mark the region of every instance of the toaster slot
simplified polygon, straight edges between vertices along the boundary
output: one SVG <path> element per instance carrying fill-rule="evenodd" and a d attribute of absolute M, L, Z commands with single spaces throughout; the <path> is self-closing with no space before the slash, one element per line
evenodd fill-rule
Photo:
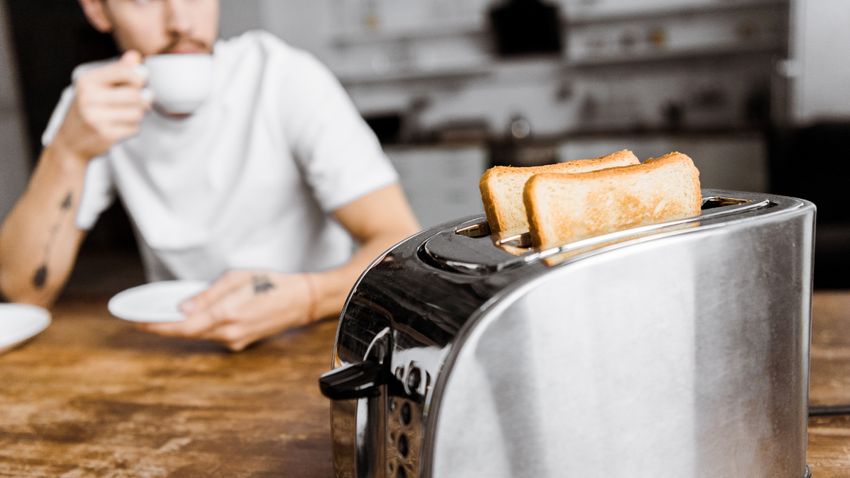
<path fill-rule="evenodd" d="M 733 198 L 727 197 L 711 196 L 709 197 L 704 197 L 702 200 L 701 210 L 704 211 L 717 208 L 731 206 L 738 206 L 750 204 L 754 201 L 750 200 Z"/>
<path fill-rule="evenodd" d="M 752 200 L 726 197 L 713 196 L 703 198 L 701 207 L 701 211 L 705 211 L 720 208 L 735 206 L 745 206 L 746 210 L 763 207 L 769 205 L 762 202 L 754 204 Z M 531 237 L 528 231 L 520 234 L 515 234 L 494 240 L 495 246 L 510 248 L 509 252 L 515 253 L 516 249 L 525 249 L 525 253 L 532 248 Z M 735 210 L 741 212 L 740 208 Z"/>
<path fill-rule="evenodd" d="M 511 235 L 495 240 L 495 245 L 501 247 L 524 248 L 526 249 L 531 247 L 531 238 L 529 232 L 524 233 Z"/>
<path fill-rule="evenodd" d="M 455 235 L 456 234 L 472 238 L 480 238 L 485 237 L 491 235 L 491 231 L 488 222 L 482 221 L 470 225 L 466 225 L 462 227 L 458 227 L 455 231 Z"/>
<path fill-rule="evenodd" d="M 574 255 L 629 240 L 664 235 L 709 224 L 724 222 L 737 216 L 776 206 L 768 195 L 742 192 L 737 193 L 715 190 L 704 190 L 700 215 L 661 223 L 645 225 L 588 238 L 545 250 L 534 250 L 528 232 L 501 237 L 492 232 L 487 221 L 480 217 L 465 221 L 456 226 L 438 232 L 426 240 L 419 248 L 419 258 L 432 266 L 453 272 L 472 275 L 482 275 L 541 261 L 551 256 L 567 254 Z"/>
<path fill-rule="evenodd" d="M 682 232 L 698 227 L 715 223 L 720 223 L 731 219 L 736 216 L 775 206 L 777 204 L 766 198 L 740 198 L 718 195 L 704 194 L 701 209 L 700 215 L 654 224 L 645 225 L 588 238 L 548 249 L 532 252 L 520 258 L 512 266 L 544 260 L 550 265 L 556 265 L 571 257 L 604 247 L 636 239 L 641 239 L 653 236 L 657 237 Z M 558 260 L 548 260 L 556 255 Z"/>

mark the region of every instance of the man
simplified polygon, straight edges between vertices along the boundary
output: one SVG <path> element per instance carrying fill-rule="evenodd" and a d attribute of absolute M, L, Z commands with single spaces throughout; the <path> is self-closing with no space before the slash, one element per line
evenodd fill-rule
<path fill-rule="evenodd" d="M 376 140 L 330 73 L 311 57 L 264 33 L 254 32 L 217 44 L 218 0 L 78 0 L 91 24 L 101 32 L 111 32 L 124 55 L 118 61 L 79 68 L 72 86 L 64 94 L 43 138 L 45 146 L 28 187 L 0 229 L 0 288 L 9 300 L 50 305 L 66 281 L 86 232 L 118 193 L 134 224 L 149 279 L 216 279 L 209 289 L 183 304 L 184 322 L 143 326 L 148 332 L 217 341 L 236 351 L 263 337 L 338 313 L 357 276 L 379 253 L 418 229 L 392 169 Z M 212 53 L 215 71 L 212 96 L 193 115 L 181 116 L 158 110 L 145 93 L 144 57 L 162 53 Z M 352 256 L 349 234 L 361 246 Z"/>

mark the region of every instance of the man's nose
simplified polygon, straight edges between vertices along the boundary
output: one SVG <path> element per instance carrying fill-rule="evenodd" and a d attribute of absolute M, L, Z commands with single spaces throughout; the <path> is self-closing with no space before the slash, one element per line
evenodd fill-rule
<path fill-rule="evenodd" d="M 192 27 L 190 8 L 185 0 L 166 0 L 166 21 L 167 29 L 171 32 L 184 36 L 190 32 Z"/>

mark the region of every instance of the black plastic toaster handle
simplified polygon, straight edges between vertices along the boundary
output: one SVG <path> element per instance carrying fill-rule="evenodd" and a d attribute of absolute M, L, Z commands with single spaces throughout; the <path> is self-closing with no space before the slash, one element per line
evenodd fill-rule
<path fill-rule="evenodd" d="M 377 396 L 379 390 L 379 386 L 383 384 L 384 380 L 383 365 L 369 360 L 351 364 L 324 373 L 319 380 L 321 392 L 328 398 L 335 400 L 341 400 L 365 398 Z"/>

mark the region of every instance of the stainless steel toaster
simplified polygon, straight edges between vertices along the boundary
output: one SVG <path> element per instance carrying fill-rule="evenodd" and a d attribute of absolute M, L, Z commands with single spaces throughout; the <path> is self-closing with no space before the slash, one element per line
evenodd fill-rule
<path fill-rule="evenodd" d="M 320 378 L 321 390 L 330 399 L 335 473 L 339 477 L 678 477 L 802 478 L 806 476 L 807 401 L 815 205 L 803 200 L 757 193 L 705 190 L 701 216 L 631 229 L 543 250 L 527 248 L 523 236 L 495 239 L 482 216 L 469 218 L 427 230 L 394 246 L 368 268 L 351 291 L 340 319 L 331 370 Z"/>

